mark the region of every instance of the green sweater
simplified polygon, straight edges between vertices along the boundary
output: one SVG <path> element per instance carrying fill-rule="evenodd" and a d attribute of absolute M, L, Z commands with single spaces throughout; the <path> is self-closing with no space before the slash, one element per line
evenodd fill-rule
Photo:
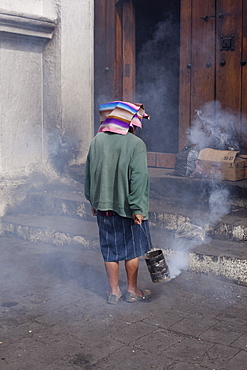
<path fill-rule="evenodd" d="M 92 140 L 87 158 L 85 170 L 84 190 L 86 198 L 96 210 L 104 211 L 109 210 L 115 211 L 121 216 L 131 218 L 133 214 L 142 214 L 144 219 L 148 219 L 149 197 L 149 179 L 147 165 L 146 145 L 141 139 L 128 131 L 127 135 L 122 135 L 109 132 L 100 132 Z"/>

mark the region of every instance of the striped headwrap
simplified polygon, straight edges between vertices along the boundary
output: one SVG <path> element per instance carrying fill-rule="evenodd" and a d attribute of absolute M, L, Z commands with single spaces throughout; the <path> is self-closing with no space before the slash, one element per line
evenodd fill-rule
<path fill-rule="evenodd" d="M 145 110 L 143 104 L 134 103 L 119 101 L 114 101 L 99 106 L 100 120 L 101 124 L 98 130 L 100 132 L 108 131 L 119 134 L 126 135 L 130 127 L 135 126 L 142 128 L 142 118 L 149 118 L 149 115 L 145 113 Z"/>

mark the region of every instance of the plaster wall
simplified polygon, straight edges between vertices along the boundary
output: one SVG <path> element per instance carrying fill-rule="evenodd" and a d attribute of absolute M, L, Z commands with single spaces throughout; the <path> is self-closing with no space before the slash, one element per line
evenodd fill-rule
<path fill-rule="evenodd" d="M 0 144 L 0 166 L 1 174 L 9 175 L 18 174 L 30 164 L 39 162 L 42 155 L 42 46 L 28 42 L 22 39 L 17 40 L 6 37 L 1 39 L 0 44 L 0 67 L 1 87 L 0 91 L 1 111 L 1 118 L 0 125 L 1 129 Z"/>
<path fill-rule="evenodd" d="M 42 15 L 43 7 L 43 0 L 1 0 L 0 7 L 2 9 L 6 9 L 17 12 L 18 13 L 24 13 Z"/>
<path fill-rule="evenodd" d="M 94 14 L 93 7 L 94 2 L 85 0 L 61 0 L 61 67 L 62 89 L 62 104 L 63 108 L 62 115 L 63 129 L 68 135 L 78 138 L 79 148 L 80 148 L 77 160 L 83 162 L 88 149 L 88 145 L 93 135 L 93 46 L 93 18 Z"/>
<path fill-rule="evenodd" d="M 49 16 L 53 15 L 54 16 L 56 15 L 56 11 L 54 5 L 54 0 L 1 0 L 0 5 L 0 9 L 4 9 L 16 12 L 17 13 L 34 14 L 42 16 Z"/>
<path fill-rule="evenodd" d="M 65 138 L 68 152 L 71 141 L 76 147 L 75 156 L 64 159 L 80 163 L 84 161 L 90 140 L 93 134 L 93 1 L 76 0 L 72 1 L 66 0 L 2 0 L 0 7 L 0 78 L 1 82 L 0 91 L 0 172 L 2 176 L 17 176 L 21 174 L 28 174 L 31 169 L 47 162 L 51 153 L 61 157 L 59 151 L 62 147 L 58 145 Z M 20 25 L 23 19 L 28 23 L 28 27 Z M 11 17 L 11 23 L 6 25 L 6 18 L 8 23 Z"/>
<path fill-rule="evenodd" d="M 1 4 L 0 15 L 0 128 L 1 132 L 0 141 L 0 172 L 2 177 L 17 177 L 25 175 L 31 172 L 34 167 L 38 168 L 44 159 L 43 140 L 44 136 L 43 117 L 43 52 L 46 42 L 52 38 L 53 29 L 55 28 L 55 21 L 51 18 L 44 20 L 44 16 L 41 13 L 43 4 L 39 1 L 30 1 L 16 2 L 4 0 Z"/>

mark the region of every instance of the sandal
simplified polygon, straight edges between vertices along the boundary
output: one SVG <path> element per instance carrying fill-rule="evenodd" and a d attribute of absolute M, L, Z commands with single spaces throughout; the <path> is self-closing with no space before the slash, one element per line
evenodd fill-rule
<path fill-rule="evenodd" d="M 147 290 L 141 290 L 140 288 L 140 290 L 142 294 L 142 296 L 139 296 L 130 292 L 127 292 L 126 295 L 126 302 L 132 303 L 133 302 L 147 300 L 151 297 L 151 293 L 150 290 L 146 289 Z"/>
<path fill-rule="evenodd" d="M 118 302 L 122 296 L 122 294 L 119 296 L 113 294 L 109 294 L 108 296 L 107 303 L 110 304 L 114 304 L 118 303 Z"/>

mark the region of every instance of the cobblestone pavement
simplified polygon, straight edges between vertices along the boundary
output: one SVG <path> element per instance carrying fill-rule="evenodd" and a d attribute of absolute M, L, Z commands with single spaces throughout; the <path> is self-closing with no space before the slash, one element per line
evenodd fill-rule
<path fill-rule="evenodd" d="M 4 370 L 59 370 L 82 369 L 157 369 L 169 370 L 222 369 L 247 370 L 247 288 L 206 276 L 184 271 L 176 278 L 165 283 L 153 284 L 148 273 L 145 263 L 142 258 L 140 264 L 139 284 L 141 288 L 148 288 L 152 290 L 153 296 L 149 302 L 128 303 L 121 299 L 116 306 L 106 304 L 107 283 L 101 255 L 97 249 L 76 249 L 25 242 L 15 239 L 0 237 L 0 269 L 1 273 L 0 288 L 0 368 Z M 123 263 L 121 266 L 121 289 L 125 292 L 126 282 Z"/>

